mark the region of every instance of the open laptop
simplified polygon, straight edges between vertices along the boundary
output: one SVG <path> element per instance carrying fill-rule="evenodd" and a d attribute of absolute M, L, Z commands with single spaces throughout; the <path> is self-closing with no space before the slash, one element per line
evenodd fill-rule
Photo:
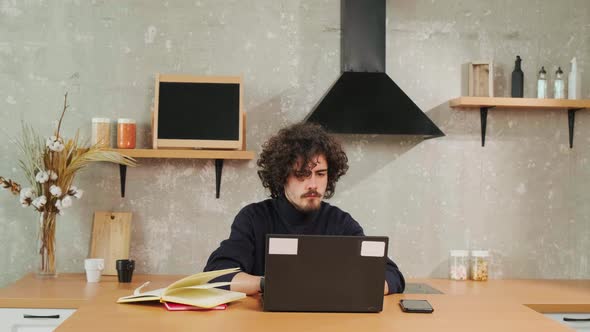
<path fill-rule="evenodd" d="M 263 298 L 263 307 L 265 311 L 345 312 L 378 312 L 382 311 L 386 261 L 389 237 L 362 236 L 282 235 L 267 234 L 267 240 L 265 261 L 265 284 Z"/>

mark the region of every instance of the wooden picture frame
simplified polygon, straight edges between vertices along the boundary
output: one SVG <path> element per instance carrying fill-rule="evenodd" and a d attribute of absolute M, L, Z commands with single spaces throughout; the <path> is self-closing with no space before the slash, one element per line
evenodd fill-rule
<path fill-rule="evenodd" d="M 468 79 L 469 88 L 468 95 L 478 97 L 494 97 L 494 89 L 493 82 L 494 74 L 493 63 L 490 61 L 477 61 L 469 63 L 469 81 Z"/>
<path fill-rule="evenodd" d="M 244 148 L 245 142 L 244 135 L 245 137 L 244 127 L 245 117 L 243 109 L 243 89 L 242 78 L 238 76 L 198 76 L 167 74 L 156 74 L 155 84 L 154 107 L 152 119 L 152 149 L 171 148 L 184 149 L 188 148 L 209 149 L 232 149 L 239 150 Z M 187 139 L 163 139 L 158 136 L 158 130 L 160 86 L 160 82 L 179 83 L 197 83 L 220 84 L 239 84 L 239 108 L 238 112 L 239 116 L 238 132 L 238 139 L 234 140 Z"/>

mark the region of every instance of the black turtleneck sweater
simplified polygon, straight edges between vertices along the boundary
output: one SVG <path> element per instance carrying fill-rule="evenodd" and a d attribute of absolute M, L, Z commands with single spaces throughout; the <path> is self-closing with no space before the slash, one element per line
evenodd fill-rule
<path fill-rule="evenodd" d="M 221 242 L 220 247 L 211 254 L 203 271 L 219 270 L 229 268 L 240 267 L 242 271 L 252 275 L 260 276 L 264 275 L 265 267 L 265 256 L 266 234 L 336 235 L 365 236 L 362 227 L 349 214 L 323 201 L 319 210 L 311 213 L 303 213 L 296 209 L 284 196 L 276 199 L 270 199 L 244 207 L 237 215 L 232 225 L 229 238 Z M 402 293 L 405 287 L 405 279 L 394 262 L 388 258 L 386 268 L 386 279 L 389 289 L 389 293 Z M 216 281 L 231 281 L 235 274 L 231 274 L 214 279 Z"/>

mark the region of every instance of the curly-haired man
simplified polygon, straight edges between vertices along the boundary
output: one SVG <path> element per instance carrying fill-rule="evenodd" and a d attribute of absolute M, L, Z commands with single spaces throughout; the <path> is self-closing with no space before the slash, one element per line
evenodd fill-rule
<path fill-rule="evenodd" d="M 271 199 L 245 206 L 237 215 L 232 225 L 229 238 L 221 242 L 220 247 L 211 254 L 204 271 L 240 267 L 242 272 L 221 277 L 215 281 L 232 281 L 230 289 L 251 295 L 260 292 L 260 279 L 264 272 L 265 243 L 267 234 L 349 235 L 354 236 L 364 236 L 363 229 L 349 214 L 322 200 L 333 196 L 338 179 L 348 171 L 347 157 L 339 143 L 318 125 L 310 123 L 299 123 L 282 129 L 265 143 L 260 157 L 257 163 L 259 167 L 258 174 L 264 187 L 270 190 Z M 395 263 L 388 258 L 386 269 L 384 294 L 401 293 L 405 287 L 405 280 Z"/>

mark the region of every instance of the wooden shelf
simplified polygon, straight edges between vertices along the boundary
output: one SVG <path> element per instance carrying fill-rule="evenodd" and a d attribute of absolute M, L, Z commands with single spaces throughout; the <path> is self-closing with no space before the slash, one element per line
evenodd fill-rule
<path fill-rule="evenodd" d="M 568 109 L 577 108 L 581 109 L 586 108 L 590 108 L 590 100 L 548 99 L 524 98 L 483 97 L 461 97 L 450 100 L 450 107 L 463 109 L 468 108 L 494 107 L 499 108 L 519 108 L 542 109 Z"/>
<path fill-rule="evenodd" d="M 449 101 L 450 107 L 462 110 L 467 110 L 479 108 L 480 112 L 481 128 L 481 136 L 482 146 L 485 146 L 485 137 L 487 122 L 487 114 L 489 109 L 496 108 L 525 109 L 563 109 L 568 111 L 569 143 L 571 148 L 573 148 L 573 141 L 575 118 L 575 113 L 580 110 L 590 108 L 590 100 L 549 99 L 525 98 L 482 97 L 459 97 Z"/>
<path fill-rule="evenodd" d="M 112 150 L 133 158 L 167 158 L 190 159 L 231 159 L 250 160 L 255 158 L 255 154 L 253 151 L 235 150 L 217 150 L 175 149 L 112 149 Z"/>
<path fill-rule="evenodd" d="M 216 183 L 216 198 L 219 198 L 220 193 L 221 177 L 224 159 L 249 160 L 256 158 L 254 151 L 238 150 L 207 150 L 185 149 L 110 149 L 126 156 L 134 158 L 161 158 L 184 159 L 215 159 Z M 120 170 L 121 198 L 125 196 L 125 187 L 127 166 L 119 164 Z"/>

